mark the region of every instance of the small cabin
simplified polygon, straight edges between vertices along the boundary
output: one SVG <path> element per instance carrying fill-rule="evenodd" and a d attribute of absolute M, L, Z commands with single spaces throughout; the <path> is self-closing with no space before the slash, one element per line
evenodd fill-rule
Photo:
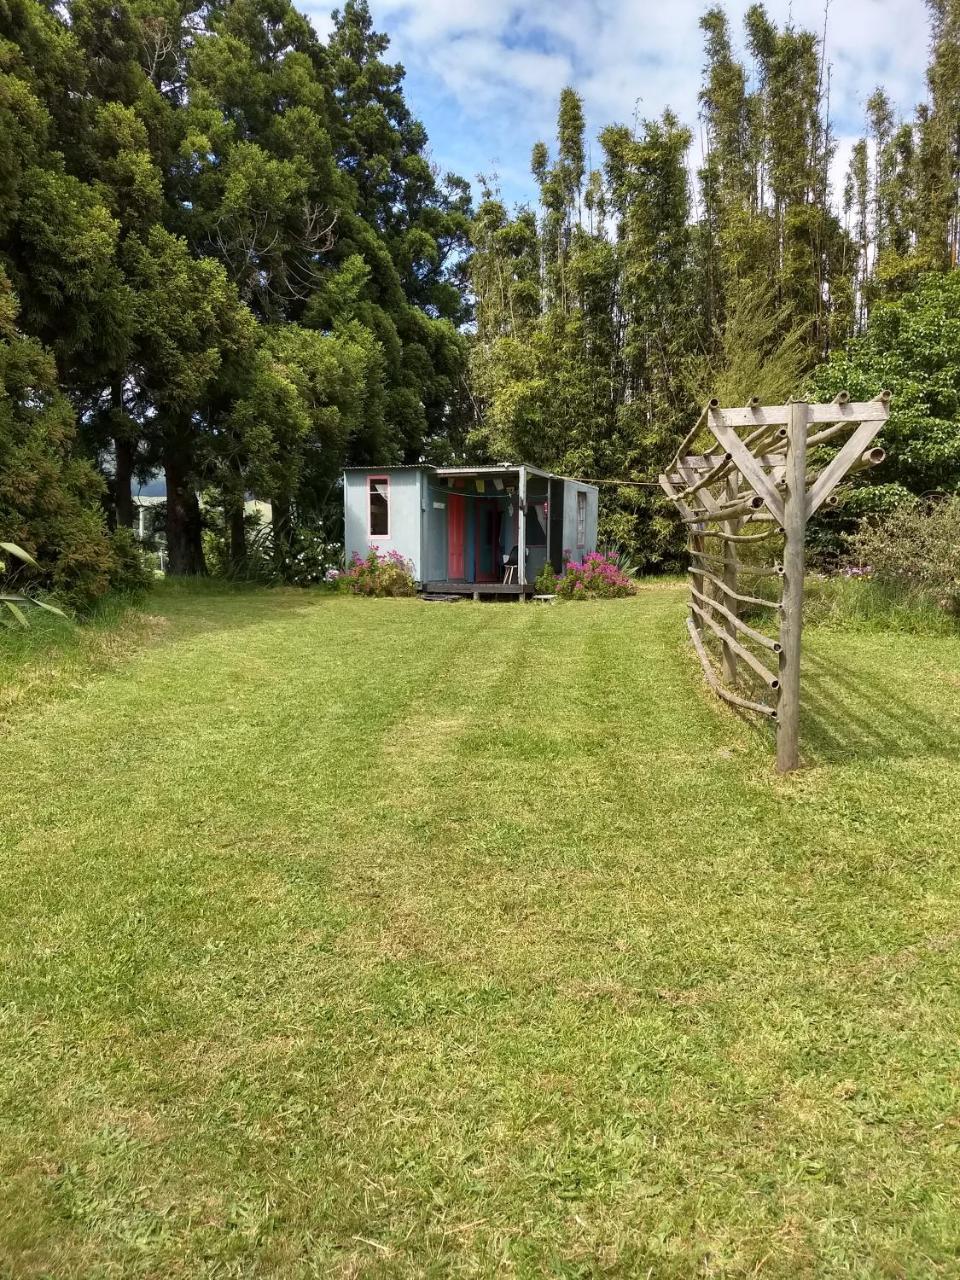
<path fill-rule="evenodd" d="M 389 467 L 348 467 L 344 473 L 345 553 L 348 562 L 355 554 L 364 557 L 372 547 L 382 553 L 396 551 L 413 564 L 415 580 L 428 593 L 519 596 L 532 594 L 534 582 L 548 560 L 559 575 L 566 564 L 596 550 L 598 519 L 598 490 L 595 486 L 522 464 L 435 467 L 419 464 Z"/>

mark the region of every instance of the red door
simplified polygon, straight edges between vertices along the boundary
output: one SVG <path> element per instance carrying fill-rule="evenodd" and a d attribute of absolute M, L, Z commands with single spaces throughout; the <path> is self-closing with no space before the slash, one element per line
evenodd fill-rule
<path fill-rule="evenodd" d="M 447 504 L 448 550 L 448 576 L 450 580 L 461 580 L 465 578 L 465 560 L 464 551 L 465 529 L 465 500 L 462 495 L 450 494 Z"/>

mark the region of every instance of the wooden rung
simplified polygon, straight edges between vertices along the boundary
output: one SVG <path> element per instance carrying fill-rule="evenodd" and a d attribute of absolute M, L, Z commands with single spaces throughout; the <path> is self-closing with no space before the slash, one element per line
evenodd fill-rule
<path fill-rule="evenodd" d="M 775 721 L 777 717 L 776 709 L 765 704 L 751 701 L 726 689 L 715 672 L 692 619 L 687 619 L 687 629 L 709 685 L 720 698 L 731 704 L 762 715 Z"/>
<path fill-rule="evenodd" d="M 753 543 L 763 541 L 780 531 L 778 526 L 774 525 L 768 530 L 759 534 L 728 534 L 722 531 L 705 528 L 698 530 L 696 536 L 716 538 L 726 543 L 738 544 L 743 543 Z M 771 522 L 774 517 L 770 517 Z"/>
<path fill-rule="evenodd" d="M 770 672 L 768 668 L 748 649 L 728 633 L 704 610 L 698 605 L 691 601 L 689 607 L 719 638 L 721 642 L 729 646 L 756 674 L 770 689 L 776 691 L 780 686 L 779 677 Z"/>
<path fill-rule="evenodd" d="M 772 566 L 751 566 L 742 562 L 738 567 L 738 571 L 742 574 L 757 577 L 781 577 L 783 572 L 782 567 L 778 565 Z M 705 560 L 722 568 L 724 567 L 723 559 L 705 552 L 701 552 L 692 548 L 688 548 L 689 554 L 694 557 Z"/>
<path fill-rule="evenodd" d="M 718 601 L 712 599 L 696 589 L 696 587 L 691 587 L 692 595 L 727 619 L 739 632 L 748 636 L 757 643 L 777 654 L 781 653 L 781 644 L 751 627 L 725 606 Z"/>
<path fill-rule="evenodd" d="M 707 579 L 717 587 L 722 590 L 727 597 L 736 600 L 741 603 L 779 610 L 781 608 L 779 600 L 769 600 L 737 592 L 713 574 L 703 569 L 688 565 L 687 573 Z"/>

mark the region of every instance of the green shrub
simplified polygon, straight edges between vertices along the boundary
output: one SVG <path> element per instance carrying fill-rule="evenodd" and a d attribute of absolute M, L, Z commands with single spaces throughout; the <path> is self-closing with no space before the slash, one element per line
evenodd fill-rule
<path fill-rule="evenodd" d="M 372 548 L 364 559 L 355 553 L 347 570 L 337 580 L 343 589 L 359 595 L 382 597 L 412 596 L 417 592 L 413 572 L 413 564 L 394 550 L 382 555 Z"/>
<path fill-rule="evenodd" d="M 126 528 L 118 528 L 110 534 L 110 543 L 114 559 L 110 574 L 110 585 L 113 590 L 133 596 L 140 596 L 153 587 L 154 576 L 151 568 L 132 531 Z"/>
<path fill-rule="evenodd" d="M 866 576 L 898 591 L 905 597 L 934 606 L 954 616 L 960 616 L 960 496 L 934 502 L 917 501 L 903 506 L 878 520 L 865 522 L 850 540 L 853 561 L 847 569 L 848 575 Z"/>
<path fill-rule="evenodd" d="M 535 581 L 535 590 L 538 594 L 549 595 L 556 594 L 558 582 L 557 576 L 552 564 L 548 561 L 541 570 Z"/>
<path fill-rule="evenodd" d="M 16 327 L 16 302 L 8 277 L 0 269 L 0 538 L 21 546 L 37 564 L 8 565 L 3 585 L 12 592 L 51 590 L 58 601 L 86 611 L 109 590 L 115 567 L 115 554 L 108 535 L 100 502 L 105 483 L 76 449 L 76 422 L 73 407 L 59 388 L 53 356 L 36 341 L 23 335 Z"/>

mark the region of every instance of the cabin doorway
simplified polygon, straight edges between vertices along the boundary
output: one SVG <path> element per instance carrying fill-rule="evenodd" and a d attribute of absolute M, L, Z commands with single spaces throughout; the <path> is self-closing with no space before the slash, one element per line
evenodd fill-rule
<path fill-rule="evenodd" d="M 465 499 L 463 495 L 451 493 L 447 500 L 448 566 L 448 578 L 453 581 L 465 579 Z"/>
<path fill-rule="evenodd" d="M 501 508 L 496 498 L 476 501 L 476 552 L 475 581 L 488 583 L 500 581 Z"/>

